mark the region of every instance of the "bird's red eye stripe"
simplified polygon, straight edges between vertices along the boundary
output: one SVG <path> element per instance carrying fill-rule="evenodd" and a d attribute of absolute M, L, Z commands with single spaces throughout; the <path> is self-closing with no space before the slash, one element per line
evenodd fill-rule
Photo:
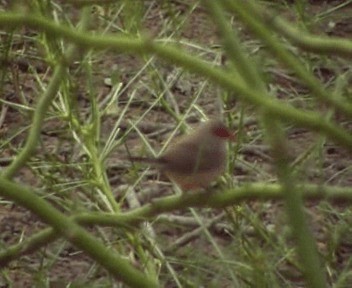
<path fill-rule="evenodd" d="M 213 131 L 216 136 L 223 138 L 232 138 L 233 136 L 233 134 L 228 131 L 228 129 L 221 127 L 217 127 L 219 128 L 215 128 L 214 131 Z"/>

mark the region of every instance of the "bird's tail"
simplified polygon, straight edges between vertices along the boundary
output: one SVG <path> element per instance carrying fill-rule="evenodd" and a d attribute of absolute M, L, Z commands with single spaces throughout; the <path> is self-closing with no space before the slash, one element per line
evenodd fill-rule
<path fill-rule="evenodd" d="M 127 158 L 132 162 L 139 162 L 153 165 L 157 166 L 162 165 L 166 163 L 163 158 L 155 158 L 143 157 L 135 156 L 131 156 Z"/>

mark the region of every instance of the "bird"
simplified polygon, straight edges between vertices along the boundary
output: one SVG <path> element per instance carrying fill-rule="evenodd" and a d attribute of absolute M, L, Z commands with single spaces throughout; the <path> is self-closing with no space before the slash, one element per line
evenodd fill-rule
<path fill-rule="evenodd" d="M 212 182 L 225 172 L 227 161 L 227 149 L 226 145 L 227 141 L 235 141 L 235 134 L 219 120 L 207 120 L 202 123 L 189 134 L 182 136 L 167 148 L 166 151 L 156 158 L 130 156 L 129 159 L 133 161 L 146 163 L 156 167 L 170 179 L 174 183 L 180 187 L 182 191 L 187 191 L 204 188 L 205 189 L 209 187 Z"/>

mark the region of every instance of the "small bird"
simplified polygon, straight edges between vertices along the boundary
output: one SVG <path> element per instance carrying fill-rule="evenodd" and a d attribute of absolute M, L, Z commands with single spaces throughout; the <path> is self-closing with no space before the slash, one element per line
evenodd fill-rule
<path fill-rule="evenodd" d="M 234 135 L 220 120 L 210 120 L 203 123 L 189 134 L 181 137 L 174 144 L 170 145 L 164 153 L 159 158 L 137 157 L 128 158 L 133 161 L 148 163 L 156 167 L 168 177 L 171 181 L 175 183 L 184 191 L 207 187 L 226 170 L 227 155 L 226 140 L 234 140 Z"/>

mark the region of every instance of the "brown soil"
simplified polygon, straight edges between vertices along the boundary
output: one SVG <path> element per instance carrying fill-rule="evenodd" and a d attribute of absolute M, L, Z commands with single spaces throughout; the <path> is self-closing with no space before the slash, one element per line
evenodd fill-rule
<path fill-rule="evenodd" d="M 167 85 L 177 102 L 182 114 L 188 107 L 195 92 L 199 91 L 204 79 L 181 71 L 176 67 L 156 60 L 158 74 L 152 79 L 152 71 L 146 71 L 134 78 L 146 62 L 140 58 L 104 52 L 100 54 L 94 66 L 93 77 L 95 93 L 102 99 L 113 89 L 106 80 L 121 81 L 125 90 L 118 100 L 121 107 L 128 101 L 132 90 L 136 93 L 135 100 L 131 106 L 121 127 L 124 132 L 146 109 L 156 97 L 147 87 Z M 94 262 L 64 241 L 59 240 L 32 254 L 26 255 L 8 265 L 4 274 L 0 276 L 0 287 L 10 287 L 7 283 L 12 283 L 14 287 L 63 287 L 72 282 L 78 287 L 107 287 L 107 272 L 94 266 Z M 16 181 L 35 188 L 58 208 L 69 215 L 71 209 L 78 211 L 80 207 L 69 207 L 57 200 L 61 197 L 70 202 L 81 197 L 82 189 L 75 190 L 71 187 L 67 193 L 48 195 L 51 187 L 81 180 L 83 172 L 73 169 L 65 168 L 84 158 L 68 131 L 66 122 L 48 117 L 42 130 L 40 144 L 32 161 L 15 176 Z M 17 37 L 11 49 L 21 53 L 13 53 L 12 59 L 1 64 L 7 75 L 1 88 L 3 99 L 13 104 L 34 103 L 42 92 L 34 77 L 36 73 L 47 83 L 50 79 L 48 64 L 36 57 L 42 53 L 26 36 L 33 34 L 24 28 L 20 32 L 23 38 Z M 221 287 L 231 287 L 231 282 L 220 270 L 224 267 L 213 262 L 217 256 L 207 240 L 198 234 L 186 243 L 177 244 L 176 240 L 195 229 L 197 224 L 171 224 L 164 219 L 154 225 L 160 245 L 165 249 L 166 254 L 185 261 L 203 254 L 203 260 L 213 263 L 203 266 L 212 269 L 220 269 L 211 273 L 207 270 L 203 280 L 209 277 L 209 286 L 223 283 Z M 269 151 L 261 135 L 262 131 L 255 121 L 249 123 L 245 128 L 237 163 L 232 172 L 232 179 L 235 184 L 260 181 L 274 182 L 276 178 Z M 325 183 L 346 186 L 352 185 L 351 154 L 330 141 L 322 145 L 321 155 L 306 155 L 296 174 L 303 180 L 315 183 Z M 0 241 L 2 249 L 19 242 L 47 226 L 27 210 L 3 199 L 0 206 Z M 332 253 L 326 244 L 339 220 L 339 215 L 332 215 L 328 220 L 324 216 L 322 205 L 330 207 L 328 203 L 307 203 L 311 224 L 321 252 L 325 255 L 333 255 L 336 271 L 343 270 L 351 255 L 351 240 L 340 241 Z M 10 158 L 16 154 L 25 142 L 33 111 L 24 111 L 13 105 L 2 105 L 4 118 L 0 128 L 1 142 L 1 165 L 6 166 Z M 125 144 L 117 148 L 108 160 L 107 169 L 110 182 L 117 199 L 128 184 L 137 177 L 129 172 L 129 163 L 123 160 L 127 146 L 132 154 L 143 154 L 142 143 L 137 133 L 131 131 Z M 309 109 L 312 101 L 306 88 L 283 68 L 268 67 L 265 73 L 281 99 L 289 101 L 297 107 Z M 215 25 L 211 23 L 204 9 L 197 7 L 172 39 L 183 40 L 209 47 L 218 43 Z M 138 127 L 157 150 L 176 125 L 175 121 L 163 107 L 155 106 Z M 242 213 L 253 213 L 265 228 L 274 230 L 278 233 L 286 233 L 284 224 L 282 204 L 273 202 L 261 203 L 253 202 L 242 205 L 238 217 L 248 221 Z M 347 7 L 311 28 L 313 32 L 349 38 L 352 34 L 350 19 L 340 15 L 350 15 L 352 10 Z M 219 216 L 219 220 L 209 228 L 218 244 L 231 252 L 235 233 L 223 212 L 203 209 L 198 212 L 207 220 Z M 174 193 L 171 185 L 153 170 L 135 188 L 141 205 L 149 201 L 152 193 L 166 195 Z M 166 4 L 158 4 L 154 1 L 142 25 L 147 32 L 164 39 L 163 25 L 172 21 Z M 305 129 L 287 127 L 293 162 L 303 155 L 311 145 L 316 145 L 319 136 Z M 72 81 L 77 84 L 72 87 L 82 118 L 89 114 L 90 102 L 86 90 L 88 86 L 84 74 L 72 75 Z M 218 112 L 218 89 L 208 84 L 196 104 L 210 117 L 216 116 Z M 335 78 L 337 69 L 331 68 L 340 64 L 338 58 L 333 66 L 329 61 L 318 62 L 314 71 L 324 84 Z M 303 287 L 301 275 L 291 263 L 284 263 L 278 270 L 297 287 Z M 343 1 L 310 1 L 311 5 L 307 14 L 325 11 Z M 116 115 L 105 115 L 102 125 L 102 138 L 104 143 L 115 123 Z M 170 1 L 170 5 L 183 16 L 190 12 L 188 1 Z M 92 233 L 98 236 L 104 231 L 104 235 L 116 235 L 114 228 L 91 228 Z M 235 100 L 225 102 L 227 116 L 241 107 Z M 351 131 L 351 122 L 337 115 L 336 120 Z M 204 60 L 226 62 L 226 59 L 214 60 L 214 53 L 204 53 Z M 197 122 L 200 115 L 194 112 L 187 122 Z M 41 167 L 48 159 L 59 166 Z M 192 217 L 189 212 L 175 212 L 176 216 Z M 174 268 L 187 275 L 184 267 L 176 263 Z M 335 205 L 333 211 L 344 211 L 345 205 Z M 175 287 L 171 280 L 164 279 L 165 287 Z M 243 30 L 243 39 L 252 39 L 247 30 Z M 247 108 L 248 120 L 254 115 L 253 109 Z M 248 237 L 257 237 L 249 227 Z M 286 10 L 287 17 L 294 19 L 293 13 Z M 175 83 L 169 83 L 173 77 L 179 77 Z M 118 18 L 118 25 L 123 25 L 123 19 Z M 7 36 L 3 33 L 0 37 L 4 41 Z M 348 69 L 347 62 L 340 70 Z M 248 49 L 251 49 L 249 42 L 245 42 Z M 127 203 L 124 209 L 131 209 Z"/>

